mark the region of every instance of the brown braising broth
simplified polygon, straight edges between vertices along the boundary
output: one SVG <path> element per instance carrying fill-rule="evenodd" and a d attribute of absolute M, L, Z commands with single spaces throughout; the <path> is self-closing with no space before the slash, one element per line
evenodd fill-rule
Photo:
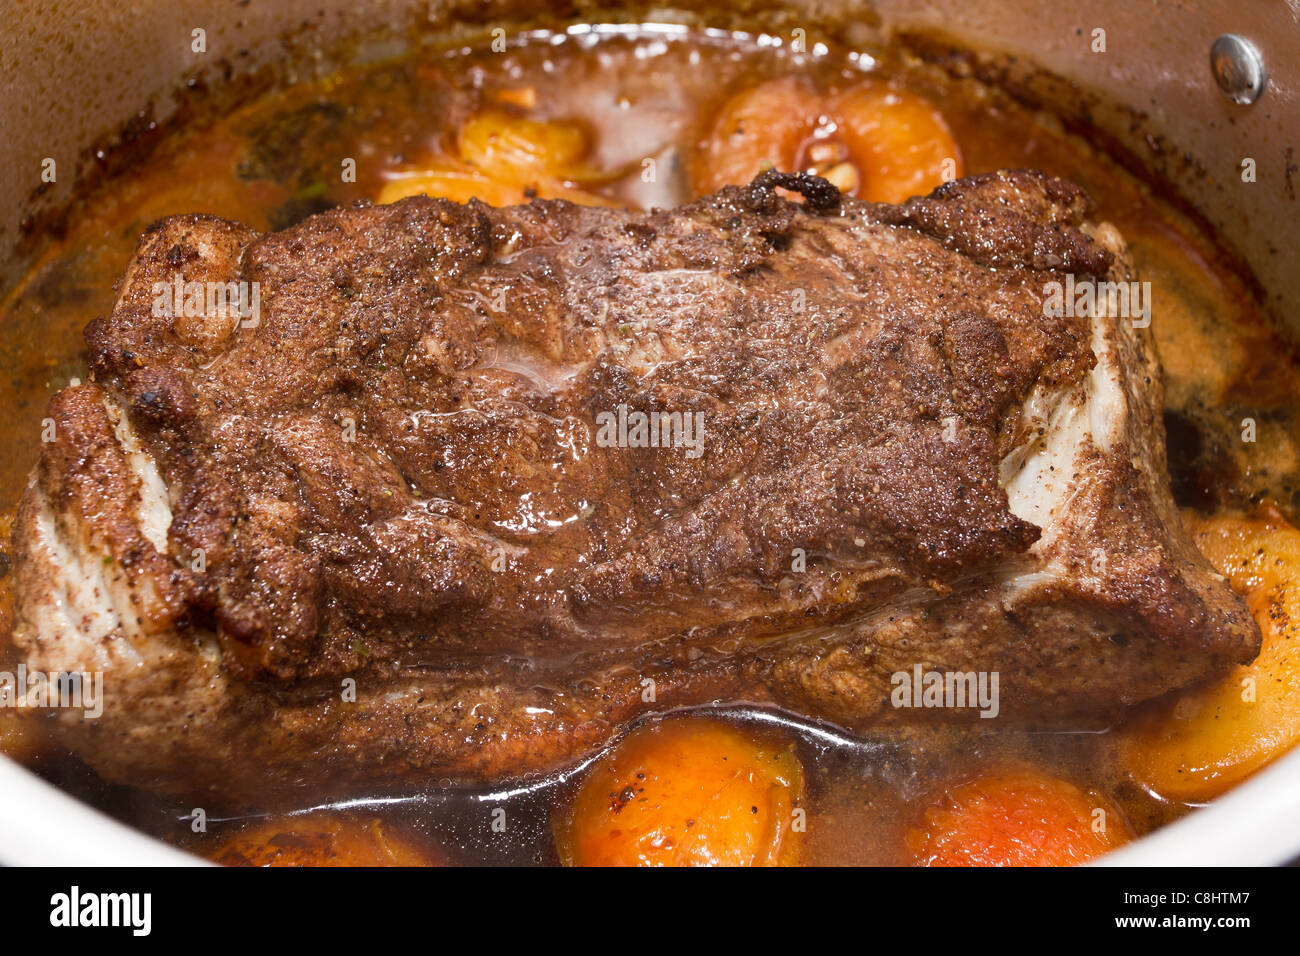
<path fill-rule="evenodd" d="M 802 72 L 824 88 L 849 85 L 872 69 L 930 98 L 941 109 L 961 149 L 967 174 L 1014 166 L 1039 168 L 1081 183 L 1098 202 L 1097 216 L 1118 226 L 1131 246 L 1138 272 L 1154 289 L 1153 326 L 1165 367 L 1171 470 L 1180 505 L 1205 511 L 1250 511 L 1267 499 L 1295 513 L 1300 384 L 1293 357 L 1258 315 L 1247 285 L 1223 264 L 1211 241 L 1114 162 L 1064 132 L 1051 116 L 1031 115 L 994 90 L 950 77 L 889 50 L 871 56 L 832 49 L 799 56 L 763 38 L 728 34 L 622 30 L 571 36 L 536 34 L 503 54 L 464 47 L 363 68 L 259 98 L 217 119 L 172 130 L 146 162 L 82 199 L 69 228 L 2 304 L 7 347 L 0 352 L 0 392 L 7 414 L 0 418 L 0 505 L 5 533 L 39 447 L 40 422 L 49 396 L 85 371 L 79 359 L 84 324 L 111 309 L 114 291 L 143 228 L 162 216 L 199 211 L 246 222 L 260 230 L 280 229 L 316 211 L 378 194 L 386 172 L 426 154 L 501 90 L 535 89 L 535 118 L 580 119 L 593 134 L 593 163 L 630 172 L 598 191 L 633 205 L 669 205 L 689 198 L 684 167 L 724 97 L 765 78 Z M 924 730 L 902 738 L 860 741 L 784 716 L 732 707 L 729 716 L 759 733 L 792 740 L 806 771 L 809 824 L 802 857 L 807 863 L 896 863 L 902 859 L 902 834 L 922 795 L 1000 757 L 1019 759 L 1111 794 L 1138 835 L 1187 811 L 1141 790 L 1117 767 L 1105 732 L 1048 733 Z M 478 793 L 442 790 L 433 779 L 423 793 L 386 793 L 336 811 L 375 819 L 449 863 L 556 863 L 550 820 L 573 785 L 564 775 Z M 38 773 L 145 831 L 203 853 L 241 823 L 210 818 L 205 837 L 192 833 L 188 806 L 169 805 L 146 793 L 103 784 L 75 758 L 40 745 L 37 730 L 0 737 Z M 1259 420 L 1259 441 L 1245 450 L 1237 433 L 1246 414 Z M 503 833 L 492 832 L 490 810 L 504 807 L 513 824 Z M 356 157 L 357 182 L 340 181 L 340 157 Z M 650 185 L 640 177 L 644 157 L 657 157 L 660 173 Z M 339 795 L 321 791 L 301 808 L 329 806 Z M 3 608 L 9 608 L 7 555 L 2 557 Z"/>

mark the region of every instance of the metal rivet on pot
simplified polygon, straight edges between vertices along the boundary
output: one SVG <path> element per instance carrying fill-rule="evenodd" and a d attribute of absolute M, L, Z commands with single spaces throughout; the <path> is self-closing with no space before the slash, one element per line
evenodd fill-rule
<path fill-rule="evenodd" d="M 1267 82 L 1267 77 L 1262 57 L 1256 46 L 1245 38 L 1235 34 L 1225 34 L 1218 37 L 1212 45 L 1210 60 L 1217 83 L 1224 93 L 1236 103 L 1246 105 L 1254 103 L 1263 92 Z"/>

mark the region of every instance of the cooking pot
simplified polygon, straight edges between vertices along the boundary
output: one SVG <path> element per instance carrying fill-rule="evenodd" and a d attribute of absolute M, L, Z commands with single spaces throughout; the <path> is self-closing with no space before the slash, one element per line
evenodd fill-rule
<path fill-rule="evenodd" d="M 384 58 L 437 39 L 592 22 L 660 22 L 750 31 L 867 46 L 895 37 L 918 55 L 998 83 L 1031 105 L 1050 108 L 1207 222 L 1253 275 L 1269 316 L 1292 337 L 1300 336 L 1300 265 L 1296 256 L 1300 127 L 1300 1 L 1254 0 L 1231 4 L 1175 0 L 1089 0 L 1064 6 L 1052 0 L 822 0 L 758 3 L 747 0 L 680 0 L 670 9 L 640 3 L 554 2 L 541 11 L 534 0 L 214 0 L 51 3 L 19 0 L 8 8 L 0 46 L 0 294 L 7 290 L 41 251 L 72 194 L 88 182 L 110 176 L 123 156 L 147 147 L 166 122 L 216 96 L 329 72 L 345 64 Z M 1105 858 L 1104 864 L 1277 864 L 1300 854 L 1300 751 L 1280 760 L 1215 803 Z M 172 864 L 201 862 L 140 834 L 69 797 L 8 760 L 0 758 L 0 862 L 11 864 Z M 56 160 L 57 181 L 41 184 L 42 162 Z"/>

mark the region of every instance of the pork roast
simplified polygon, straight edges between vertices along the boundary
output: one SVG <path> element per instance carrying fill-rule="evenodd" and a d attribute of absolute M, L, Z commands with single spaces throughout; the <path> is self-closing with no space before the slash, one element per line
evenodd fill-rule
<path fill-rule="evenodd" d="M 1033 172 L 1006 172 L 960 180 L 898 206 L 852 201 L 814 177 L 772 173 L 674 210 L 645 213 L 540 201 L 507 209 L 422 198 L 329 211 L 270 235 L 207 215 L 166 218 L 143 235 L 112 313 L 86 329 L 92 380 L 58 392 L 48 410 L 54 426 L 16 523 L 16 640 L 31 670 L 104 672 L 104 716 L 59 713 L 59 734 L 107 779 L 244 803 L 326 781 L 377 784 L 491 779 L 555 767 L 594 750 L 637 714 L 716 700 L 762 702 L 864 732 L 922 716 L 890 706 L 891 675 L 915 669 L 1000 674 L 1001 719 L 1054 723 L 1115 718 L 1124 708 L 1254 658 L 1261 638 L 1251 616 L 1185 536 L 1168 490 L 1158 369 L 1148 332 L 1126 316 L 1048 308 L 1051 284 L 1133 280 L 1120 235 L 1088 220 L 1087 198 L 1073 185 Z M 212 289 L 245 290 L 244 310 L 212 303 Z"/>

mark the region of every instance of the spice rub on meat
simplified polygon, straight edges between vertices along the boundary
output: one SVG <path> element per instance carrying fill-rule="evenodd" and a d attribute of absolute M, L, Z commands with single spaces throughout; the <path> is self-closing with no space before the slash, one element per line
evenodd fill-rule
<path fill-rule="evenodd" d="M 643 213 L 541 201 L 508 209 L 422 198 L 330 211 L 269 235 L 206 215 L 166 218 L 143 235 L 112 313 L 86 329 L 93 379 L 52 399 L 55 440 L 45 446 L 16 523 L 16 640 L 31 669 L 104 671 L 106 704 L 99 721 L 59 714 L 60 735 L 105 777 L 166 791 L 205 791 L 236 803 L 331 780 L 364 782 L 494 778 L 554 767 L 598 748 L 638 713 L 721 699 L 770 703 L 858 730 L 917 718 L 890 706 L 890 675 L 903 670 L 998 671 L 1004 718 L 1042 721 L 1099 718 L 1254 657 L 1260 636 L 1247 611 L 1184 535 L 1167 488 L 1158 368 L 1148 335 L 1120 316 L 1052 317 L 1043 306 L 1049 282 L 1132 279 L 1119 234 L 1087 219 L 1087 198 L 1073 185 L 1033 172 L 1006 172 L 959 180 L 897 207 L 850 200 L 816 177 L 771 173 L 674 210 Z M 239 282 L 257 290 L 257 311 L 159 309 L 159 289 Z M 600 441 L 600 421 L 637 412 L 699 423 L 694 454 L 664 426 L 663 442 Z"/>

